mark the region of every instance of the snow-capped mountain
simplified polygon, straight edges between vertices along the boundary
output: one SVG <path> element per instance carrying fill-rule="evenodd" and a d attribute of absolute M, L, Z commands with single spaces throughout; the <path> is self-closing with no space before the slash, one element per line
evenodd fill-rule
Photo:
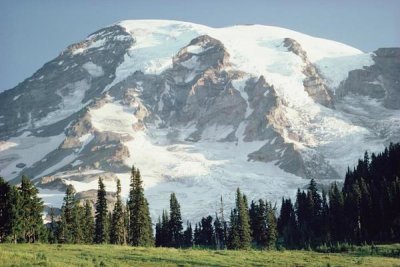
<path fill-rule="evenodd" d="M 128 189 L 130 168 L 132 164 L 140 168 L 154 219 L 168 204 L 169 192 L 176 192 L 186 218 L 195 218 L 215 212 L 220 194 L 228 205 L 232 204 L 235 188 L 239 187 L 253 198 L 267 198 L 274 201 L 283 196 L 292 196 L 296 188 L 304 186 L 313 177 L 323 184 L 342 179 L 348 166 L 354 166 L 365 150 L 380 151 L 390 142 L 400 142 L 400 48 L 383 48 L 369 54 L 338 42 L 317 38 L 282 28 L 258 25 L 217 28 L 177 21 L 142 20 L 138 21 L 124 21 L 97 31 L 81 42 L 70 46 L 59 55 L 17 86 L 0 94 L 0 175 L 17 184 L 22 173 L 32 177 L 41 189 L 42 196 L 49 205 L 60 205 L 66 184 L 73 184 L 79 192 L 87 191 L 86 198 L 97 188 L 97 177 L 105 177 L 108 190 L 115 190 L 115 178 L 120 178 L 126 195 Z"/>

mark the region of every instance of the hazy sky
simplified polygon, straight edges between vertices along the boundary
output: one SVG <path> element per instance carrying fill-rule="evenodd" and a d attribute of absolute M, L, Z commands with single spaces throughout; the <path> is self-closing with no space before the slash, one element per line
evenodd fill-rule
<path fill-rule="evenodd" d="M 105 0 L 65 0 L 0 0 L 0 91 L 11 88 L 31 75 L 46 62 L 55 57 L 68 45 L 81 40 L 91 33 L 103 27 L 124 19 L 170 19 L 188 21 L 215 27 L 227 26 L 237 24 L 261 24 L 279 26 L 302 32 L 311 35 L 343 42 L 365 51 L 372 51 L 380 47 L 400 46 L 400 0 L 394 0 L 291 0 L 278 0 L 274 1 L 260 0 L 141 0 L 121 0 L 117 1 Z"/>

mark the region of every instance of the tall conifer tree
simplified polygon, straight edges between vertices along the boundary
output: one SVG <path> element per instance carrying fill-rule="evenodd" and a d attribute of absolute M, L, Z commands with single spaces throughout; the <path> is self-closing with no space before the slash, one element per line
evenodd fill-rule
<path fill-rule="evenodd" d="M 105 186 L 101 177 L 100 177 L 98 181 L 98 185 L 99 185 L 97 193 L 96 209 L 95 216 L 95 231 L 94 242 L 98 244 L 105 243 L 108 241 L 108 237 L 109 231 L 108 233 L 107 219 L 108 221 L 107 214 L 107 208 L 106 193 Z"/>
<path fill-rule="evenodd" d="M 170 197 L 170 218 L 169 222 L 170 242 L 170 246 L 175 247 L 180 247 L 182 244 L 183 239 L 183 235 L 182 230 L 183 230 L 180 206 L 176 197 L 175 193 L 172 193 Z"/>
<path fill-rule="evenodd" d="M 85 202 L 84 209 L 84 213 L 82 221 L 83 228 L 82 226 L 83 233 L 84 243 L 89 244 L 93 242 L 95 229 L 94 220 L 92 211 L 92 207 L 88 199 Z"/>
<path fill-rule="evenodd" d="M 19 187 L 20 201 L 21 201 L 20 210 L 21 212 L 20 217 L 22 221 L 21 226 L 22 224 L 22 237 L 25 242 L 32 243 L 37 242 L 42 231 L 44 231 L 42 216 L 43 208 L 43 202 L 38 196 L 38 190 L 32 183 L 28 177 L 22 176 L 21 186 Z"/>
<path fill-rule="evenodd" d="M 122 204 L 121 195 L 121 186 L 119 178 L 117 181 L 116 201 L 112 215 L 112 220 L 110 228 L 110 243 L 115 244 L 124 244 L 125 240 L 124 221 L 124 209 Z"/>
<path fill-rule="evenodd" d="M 141 177 L 139 169 L 132 167 L 131 172 L 131 180 L 129 198 L 128 202 L 130 218 L 129 219 L 129 230 L 130 244 L 133 246 L 153 246 L 154 244 L 153 236 L 152 231 L 152 224 L 150 216 L 148 204 L 147 200 L 144 195 L 144 189 L 143 189 Z"/>

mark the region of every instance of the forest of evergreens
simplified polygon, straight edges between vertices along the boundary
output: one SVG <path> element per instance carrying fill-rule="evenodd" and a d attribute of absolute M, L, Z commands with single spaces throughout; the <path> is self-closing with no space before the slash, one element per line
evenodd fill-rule
<path fill-rule="evenodd" d="M 38 195 L 38 191 L 29 178 L 23 176 L 20 186 L 12 186 L 0 177 L 0 242 L 29 243 L 39 242 L 46 243 L 103 244 L 127 244 L 135 246 L 188 247 L 197 246 L 216 249 L 246 249 L 250 248 L 269 249 L 283 248 L 298 249 L 334 250 L 345 244 L 376 244 L 400 242 L 400 144 L 391 144 L 384 151 L 376 155 L 366 153 L 354 169 L 348 170 L 342 187 L 335 183 L 330 186 L 329 190 L 320 192 L 315 181 L 311 180 L 306 190 L 298 189 L 295 200 L 283 198 L 278 211 L 277 204 L 262 199 L 249 203 L 247 196 L 237 189 L 235 206 L 231 209 L 229 218 L 224 218 L 223 201 L 221 196 L 221 209 L 214 214 L 204 217 L 197 223 L 183 222 L 179 202 L 174 192 L 170 197 L 169 210 L 164 210 L 153 228 L 149 210 L 149 205 L 144 193 L 140 171 L 132 166 L 128 200 L 124 204 L 121 198 L 121 184 L 117 182 L 116 201 L 111 213 L 107 207 L 106 190 L 103 181 L 100 177 L 96 202 L 93 209 L 92 204 L 87 201 L 82 205 L 77 199 L 75 190 L 71 184 L 67 187 L 60 215 L 56 217 L 54 210 L 50 211 L 51 222 L 43 224 L 42 216 L 44 205 Z"/>

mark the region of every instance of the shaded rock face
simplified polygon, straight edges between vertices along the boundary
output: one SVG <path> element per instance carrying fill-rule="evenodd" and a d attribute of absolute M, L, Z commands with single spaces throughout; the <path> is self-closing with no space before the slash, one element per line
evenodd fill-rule
<path fill-rule="evenodd" d="M 85 41 L 70 46 L 56 58 L 46 64 L 30 77 L 11 90 L 3 92 L 0 99 L 0 113 L 3 117 L 0 126 L 0 138 L 16 135 L 19 129 L 23 127 L 38 130 L 42 129 L 41 135 L 54 135 L 62 132 L 74 116 L 85 104 L 94 98 L 100 96 L 105 86 L 113 80 L 116 68 L 122 61 L 127 49 L 133 42 L 132 37 L 119 26 L 112 26 L 94 33 Z M 41 128 L 52 124 L 57 121 L 61 125 L 57 127 L 49 128 Z M 60 122 L 60 118 L 64 118 L 66 121 Z M 114 53 L 109 53 L 110 49 Z M 13 108 L 9 109 L 11 104 Z"/>
<path fill-rule="evenodd" d="M 374 65 L 360 69 L 350 71 L 346 80 L 342 82 L 338 90 L 338 96 L 342 97 L 348 94 L 354 94 L 371 97 L 378 100 L 382 100 L 385 107 L 391 109 L 400 109 L 400 80 L 399 76 L 400 68 L 400 48 L 381 48 L 374 52 L 373 59 L 375 63 Z"/>
<path fill-rule="evenodd" d="M 290 51 L 299 56 L 302 60 L 304 64 L 303 72 L 306 77 L 303 81 L 304 88 L 310 96 L 312 98 L 318 103 L 327 107 L 332 108 L 334 107 L 333 99 L 329 90 L 323 78 L 316 67 L 309 61 L 307 57 L 307 53 L 303 50 L 301 46 L 297 41 L 290 38 L 285 38 L 283 43 L 286 48 Z"/>

